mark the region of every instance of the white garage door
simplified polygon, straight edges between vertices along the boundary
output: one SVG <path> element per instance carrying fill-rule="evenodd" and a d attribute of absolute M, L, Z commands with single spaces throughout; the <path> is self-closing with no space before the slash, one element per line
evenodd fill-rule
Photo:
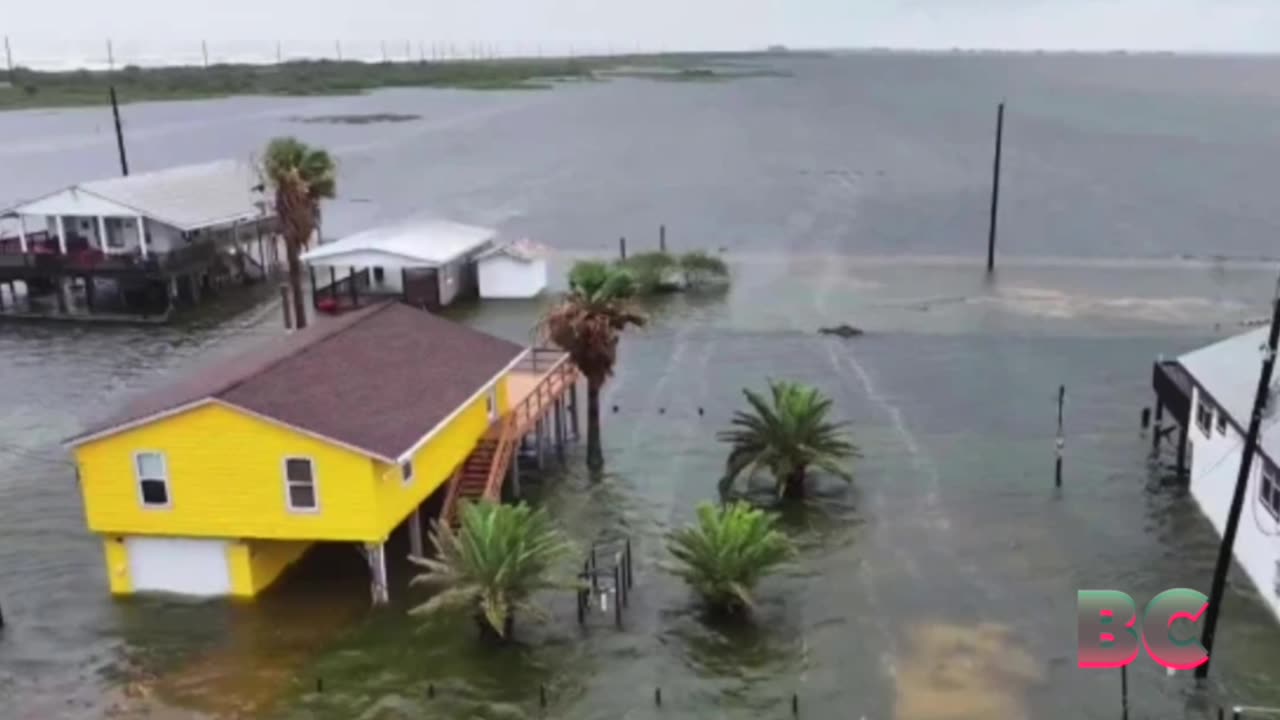
<path fill-rule="evenodd" d="M 133 589 L 137 592 L 156 591 L 205 596 L 229 595 L 231 591 L 231 582 L 227 564 L 225 541 L 170 538 L 155 538 L 133 537 L 125 540 Z"/>

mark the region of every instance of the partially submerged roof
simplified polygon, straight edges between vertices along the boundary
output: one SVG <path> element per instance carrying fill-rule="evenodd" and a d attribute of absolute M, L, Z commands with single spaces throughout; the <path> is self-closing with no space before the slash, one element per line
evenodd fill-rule
<path fill-rule="evenodd" d="M 115 417 L 93 426 L 68 442 L 78 445 L 208 403 L 223 404 L 383 460 L 397 460 L 525 353 L 523 347 L 400 303 L 386 303 L 323 321 L 252 351 L 194 372 L 179 382 L 139 397 Z"/>
<path fill-rule="evenodd" d="M 1219 408 L 1225 411 L 1231 420 L 1240 428 L 1248 429 L 1269 328 L 1263 327 L 1221 341 L 1180 356 L 1178 361 Z M 1276 422 L 1277 416 L 1273 415 L 1264 420 L 1259 442 L 1265 454 L 1275 462 L 1280 462 L 1280 423 Z"/>
<path fill-rule="evenodd" d="M 265 196 L 253 189 L 261 183 L 257 170 L 251 163 L 235 160 L 223 160 L 209 163 L 181 166 L 155 171 L 80 183 L 37 199 L 16 205 L 10 211 L 27 215 L 133 216 L 140 215 L 186 231 L 262 216 Z"/>
<path fill-rule="evenodd" d="M 412 220 L 362 231 L 335 241 L 323 244 L 304 254 L 301 260 L 313 266 L 366 267 L 372 266 L 395 267 L 437 267 L 454 261 L 476 251 L 486 248 L 496 235 L 496 231 L 487 228 L 440 220 Z"/>
<path fill-rule="evenodd" d="M 477 258 L 482 260 L 487 258 L 505 256 L 524 262 L 530 262 L 545 257 L 548 251 L 547 247 L 527 239 L 521 239 L 515 241 L 499 244 L 481 253 Z"/>

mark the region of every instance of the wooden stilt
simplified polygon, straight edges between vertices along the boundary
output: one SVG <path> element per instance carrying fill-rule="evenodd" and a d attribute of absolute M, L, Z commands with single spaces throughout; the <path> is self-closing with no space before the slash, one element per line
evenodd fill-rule
<path fill-rule="evenodd" d="M 61 314 L 68 314 L 67 291 L 67 278 L 59 276 L 55 281 L 55 286 L 56 298 L 58 309 Z"/>
<path fill-rule="evenodd" d="M 557 398 L 554 404 L 553 412 L 554 414 L 554 434 L 557 456 L 559 462 L 563 463 L 565 459 L 565 449 L 563 403 L 563 398 Z"/>
<path fill-rule="evenodd" d="M 1186 455 L 1188 440 L 1188 427 L 1182 426 L 1179 431 L 1179 436 L 1177 454 L 1177 473 L 1179 477 L 1183 477 L 1187 473 L 1186 462 Z"/>
<path fill-rule="evenodd" d="M 570 415 L 570 421 L 572 428 L 572 435 L 575 442 L 581 439 L 579 428 L 579 409 L 577 388 L 578 384 L 576 381 L 569 387 L 569 396 L 571 408 Z"/>
<path fill-rule="evenodd" d="M 387 583 L 387 575 L 385 557 L 385 543 L 367 543 L 365 549 L 371 573 L 371 591 L 372 601 L 375 606 L 388 604 L 389 600 L 389 593 Z"/>
<path fill-rule="evenodd" d="M 544 430 L 545 416 L 537 421 L 536 426 L 536 458 L 537 466 L 539 471 L 543 470 L 545 466 L 544 455 Z"/>
<path fill-rule="evenodd" d="M 414 508 L 409 518 L 408 528 L 411 552 L 414 557 L 424 557 L 423 536 L 421 518 L 421 506 Z"/>
<path fill-rule="evenodd" d="M 518 502 L 522 495 L 519 467 L 519 454 L 518 450 L 514 450 L 515 455 L 509 464 L 509 481 L 510 491 L 514 500 Z"/>
<path fill-rule="evenodd" d="M 1158 399 L 1155 408 L 1155 417 L 1152 436 L 1152 448 L 1153 452 L 1158 450 L 1162 434 L 1163 405 Z"/>

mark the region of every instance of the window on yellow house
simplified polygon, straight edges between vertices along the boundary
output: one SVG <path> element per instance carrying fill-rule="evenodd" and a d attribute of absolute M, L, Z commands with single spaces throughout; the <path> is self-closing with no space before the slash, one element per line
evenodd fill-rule
<path fill-rule="evenodd" d="M 314 465 L 310 458 L 286 458 L 285 463 L 285 474 L 287 502 L 290 510 L 301 511 L 312 511 L 318 509 L 318 497 L 315 480 Z"/>
<path fill-rule="evenodd" d="M 140 452 L 135 455 L 135 475 L 138 485 L 141 502 L 144 507 L 168 507 L 170 504 L 167 471 L 164 455 L 158 452 Z"/>

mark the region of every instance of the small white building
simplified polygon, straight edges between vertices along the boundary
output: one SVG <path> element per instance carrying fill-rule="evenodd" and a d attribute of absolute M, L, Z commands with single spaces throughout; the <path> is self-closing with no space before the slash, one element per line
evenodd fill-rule
<path fill-rule="evenodd" d="M 548 275 L 545 247 L 526 239 L 497 245 L 477 256 L 480 298 L 491 299 L 526 299 L 536 297 L 546 288 Z"/>
<path fill-rule="evenodd" d="M 300 257 L 310 268 L 314 304 L 318 308 L 356 306 L 369 300 L 396 297 L 416 306 L 435 309 L 449 305 L 456 299 L 476 295 L 476 257 L 491 247 L 497 232 L 492 229 L 439 220 L 411 220 L 359 232 L 315 247 Z"/>
<path fill-rule="evenodd" d="M 1186 449 L 1192 494 L 1219 534 L 1223 534 L 1242 459 L 1244 440 L 1248 427 L 1269 329 L 1261 328 L 1219 342 L 1178 357 L 1176 361 L 1191 378 L 1191 396 Z M 1235 559 L 1246 572 L 1273 613 L 1280 619 L 1280 472 L 1277 468 L 1280 457 L 1280 425 L 1276 422 L 1274 403 L 1268 416 L 1264 418 L 1234 547 Z"/>

